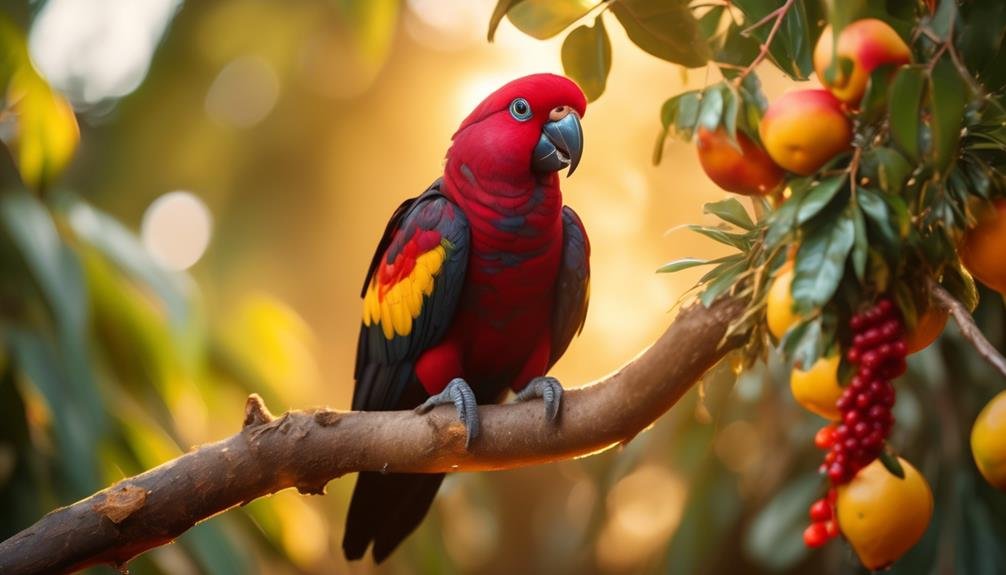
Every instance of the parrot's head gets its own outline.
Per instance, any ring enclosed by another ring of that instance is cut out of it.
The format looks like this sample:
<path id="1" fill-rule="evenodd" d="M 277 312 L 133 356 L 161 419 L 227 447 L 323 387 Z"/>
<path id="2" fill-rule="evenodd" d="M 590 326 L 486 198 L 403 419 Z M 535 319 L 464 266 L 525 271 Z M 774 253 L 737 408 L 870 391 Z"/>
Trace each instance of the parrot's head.
<path id="1" fill-rule="evenodd" d="M 513 177 L 515 181 L 530 176 L 546 176 L 568 167 L 570 176 L 579 164 L 583 149 L 583 136 L 580 119 L 585 113 L 586 99 L 580 88 L 569 79 L 553 74 L 535 74 L 511 81 L 492 93 L 475 108 L 463 122 L 452 138 L 453 143 L 448 153 L 448 162 L 460 161 L 476 174 L 497 178 Z"/>

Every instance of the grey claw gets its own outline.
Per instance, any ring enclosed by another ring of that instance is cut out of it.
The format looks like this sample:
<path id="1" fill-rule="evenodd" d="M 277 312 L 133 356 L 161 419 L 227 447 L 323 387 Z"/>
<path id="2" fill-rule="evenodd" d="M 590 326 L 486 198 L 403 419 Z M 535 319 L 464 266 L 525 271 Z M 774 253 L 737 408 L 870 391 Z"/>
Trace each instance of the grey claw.
<path id="1" fill-rule="evenodd" d="M 563 394 L 563 389 L 560 383 L 556 378 L 548 376 L 542 376 L 532 379 L 516 396 L 516 401 L 524 401 L 535 398 L 543 398 L 545 405 L 546 418 L 553 422 L 557 420 Z"/>
<path id="2" fill-rule="evenodd" d="M 461 378 L 455 378 L 449 382 L 442 392 L 430 397 L 423 403 L 416 407 L 414 411 L 419 414 L 426 414 L 435 407 L 440 405 L 453 404 L 457 410 L 458 416 L 466 428 L 466 448 L 470 445 L 471 441 L 480 434 L 480 418 L 475 395 L 465 380 Z"/>

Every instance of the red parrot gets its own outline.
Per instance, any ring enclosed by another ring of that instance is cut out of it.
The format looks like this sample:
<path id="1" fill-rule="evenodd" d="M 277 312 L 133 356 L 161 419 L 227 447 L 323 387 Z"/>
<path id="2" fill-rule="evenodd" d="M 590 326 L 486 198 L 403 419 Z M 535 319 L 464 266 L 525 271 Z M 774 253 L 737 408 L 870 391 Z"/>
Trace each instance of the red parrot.
<path id="1" fill-rule="evenodd" d="M 479 434 L 478 404 L 501 401 L 509 390 L 517 391 L 517 401 L 542 397 L 547 419 L 557 420 L 563 389 L 555 378 L 545 376 L 583 327 L 589 299 L 589 241 L 580 219 L 563 201 L 557 172 L 567 167 L 572 175 L 582 155 L 583 136 L 580 121 L 587 103 L 581 90 L 569 79 L 550 74 L 537 74 L 511 81 L 487 97 L 463 122 L 453 136 L 442 176 L 420 195 L 402 203 L 391 217 L 368 270 L 363 290 L 363 318 L 358 342 L 353 410 L 416 410 L 422 414 L 440 404 L 454 404 L 471 440 Z M 361 473 L 358 477 L 347 518 L 343 547 L 347 559 L 360 559 L 373 542 L 373 559 L 380 563 L 421 523 L 445 475 Z"/>

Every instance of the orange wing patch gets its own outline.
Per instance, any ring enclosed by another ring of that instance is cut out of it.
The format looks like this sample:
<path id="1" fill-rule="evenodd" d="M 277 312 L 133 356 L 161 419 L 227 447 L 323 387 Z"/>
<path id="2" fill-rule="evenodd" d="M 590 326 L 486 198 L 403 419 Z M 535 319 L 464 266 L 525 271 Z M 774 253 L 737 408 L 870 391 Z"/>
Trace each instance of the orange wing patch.
<path id="1" fill-rule="evenodd" d="M 386 339 L 391 340 L 395 335 L 406 336 L 411 333 L 414 319 L 418 317 L 422 310 L 424 297 L 432 294 L 434 287 L 434 280 L 441 270 L 446 257 L 445 242 L 441 242 L 435 247 L 417 256 L 413 256 L 410 249 L 406 248 L 392 264 L 384 264 L 373 277 L 364 298 L 363 309 L 363 322 L 366 327 L 379 322 Z"/>

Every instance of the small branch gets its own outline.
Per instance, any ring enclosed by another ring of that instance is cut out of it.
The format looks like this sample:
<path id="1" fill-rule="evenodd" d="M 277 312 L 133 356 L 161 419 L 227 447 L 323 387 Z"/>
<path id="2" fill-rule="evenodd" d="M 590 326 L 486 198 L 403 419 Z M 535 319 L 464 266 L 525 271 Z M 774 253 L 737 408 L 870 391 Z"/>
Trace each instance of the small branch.
<path id="1" fill-rule="evenodd" d="M 987 339 L 975 323 L 970 313 L 962 303 L 956 299 L 944 288 L 930 278 L 928 281 L 930 292 L 938 303 L 953 316 L 958 325 L 963 336 L 971 343 L 981 356 L 987 360 L 992 366 L 1004 376 L 1006 376 L 1006 359 Z"/>
<path id="2" fill-rule="evenodd" d="M 771 44 L 779 30 L 783 21 L 791 8 L 795 4 L 795 0 L 787 0 L 784 4 L 741 32 L 745 36 L 750 35 L 752 31 L 764 25 L 774 17 L 775 20 L 764 43 L 761 46 L 759 53 L 756 57 L 741 73 L 734 81 L 735 85 L 739 87 L 745 78 L 768 56 Z"/>
<path id="3" fill-rule="evenodd" d="M 469 449 L 465 447 L 465 431 L 451 406 L 443 406 L 424 416 L 410 412 L 339 412 L 325 409 L 289 412 L 274 418 L 256 394 L 247 398 L 242 431 L 227 439 L 200 447 L 144 473 L 123 480 L 93 496 L 54 511 L 0 545 L 0 573 L 7 575 L 66 573 L 105 562 L 119 567 L 142 552 L 170 542 L 199 522 L 231 508 L 291 487 L 305 494 L 321 494 L 329 481 L 350 472 L 367 471 L 428 473 L 498 470 L 546 463 L 588 455 L 629 441 L 675 404 L 710 367 L 741 342 L 735 337 L 720 345 L 729 324 L 745 311 L 746 301 L 725 297 L 707 308 L 697 304 L 682 311 L 660 339 L 616 373 L 592 385 L 569 391 L 564 395 L 558 427 L 545 420 L 541 402 L 481 406 L 482 432 Z"/>

